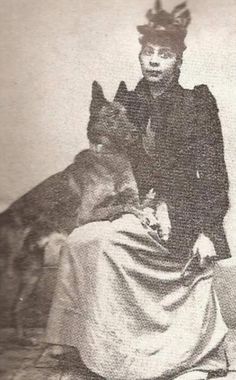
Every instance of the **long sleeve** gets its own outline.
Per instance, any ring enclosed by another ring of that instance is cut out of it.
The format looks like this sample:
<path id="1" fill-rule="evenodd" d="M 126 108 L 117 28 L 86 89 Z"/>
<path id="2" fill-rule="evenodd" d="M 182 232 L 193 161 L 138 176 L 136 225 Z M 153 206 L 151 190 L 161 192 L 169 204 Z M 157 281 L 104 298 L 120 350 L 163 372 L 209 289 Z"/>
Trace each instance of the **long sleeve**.
<path id="1" fill-rule="evenodd" d="M 229 207 L 229 202 L 228 195 L 229 185 L 227 172 L 224 157 L 224 151 L 223 140 L 217 105 L 215 99 L 206 85 L 196 86 L 195 91 L 197 106 L 197 123 L 199 134 L 196 145 L 196 154 L 197 158 L 196 163 L 197 174 L 199 179 L 198 196 L 199 215 L 202 225 L 203 232 L 210 235 L 221 225 Z"/>

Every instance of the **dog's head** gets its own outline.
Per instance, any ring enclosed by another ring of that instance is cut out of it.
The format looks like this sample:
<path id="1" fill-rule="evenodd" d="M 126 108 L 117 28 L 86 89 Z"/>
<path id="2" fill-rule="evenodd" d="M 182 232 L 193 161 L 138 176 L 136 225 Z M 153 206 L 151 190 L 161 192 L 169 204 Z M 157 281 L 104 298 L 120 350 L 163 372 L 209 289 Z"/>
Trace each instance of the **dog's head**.
<path id="1" fill-rule="evenodd" d="M 93 82 L 92 91 L 92 99 L 90 107 L 90 118 L 88 126 L 88 138 L 91 143 L 96 144 L 111 144 L 120 149 L 126 149 L 137 141 L 140 133 L 138 126 L 131 122 L 126 107 L 118 101 L 116 99 L 112 102 L 107 101 L 103 93 L 102 87 L 97 82 Z M 128 94 L 127 88 L 126 90 Z"/>

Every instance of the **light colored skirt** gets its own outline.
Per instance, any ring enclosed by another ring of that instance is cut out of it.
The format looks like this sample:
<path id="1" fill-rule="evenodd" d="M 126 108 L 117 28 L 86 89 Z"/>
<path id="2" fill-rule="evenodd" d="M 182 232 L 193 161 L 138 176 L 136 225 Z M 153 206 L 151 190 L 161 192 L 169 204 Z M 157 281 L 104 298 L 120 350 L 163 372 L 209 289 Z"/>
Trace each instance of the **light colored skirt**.
<path id="1" fill-rule="evenodd" d="M 212 371 L 225 370 L 227 365 L 224 350 L 222 345 L 227 329 L 222 319 L 219 307 L 212 284 L 213 276 L 213 267 L 194 273 L 189 271 L 187 287 L 180 279 L 180 274 L 186 260 L 173 258 L 165 248 L 150 237 L 137 218 L 132 215 L 125 215 L 112 222 L 107 221 L 91 223 L 74 230 L 68 239 L 68 245 L 62 251 L 57 284 L 48 323 L 47 334 L 47 341 L 52 344 L 69 345 L 77 348 L 85 365 L 92 371 L 108 379 L 129 380 L 133 379 L 170 378 L 190 370 Z"/>

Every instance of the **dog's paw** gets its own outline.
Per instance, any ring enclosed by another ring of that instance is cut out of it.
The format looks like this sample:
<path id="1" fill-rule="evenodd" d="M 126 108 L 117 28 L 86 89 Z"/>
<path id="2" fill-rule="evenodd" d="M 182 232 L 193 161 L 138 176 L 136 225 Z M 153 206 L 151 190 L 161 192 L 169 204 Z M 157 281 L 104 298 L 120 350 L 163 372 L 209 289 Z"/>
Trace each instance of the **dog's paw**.
<path id="1" fill-rule="evenodd" d="M 66 351 L 64 346 L 58 345 L 52 345 L 52 346 L 48 348 L 48 352 L 49 356 L 55 359 L 59 359 L 65 355 Z"/>

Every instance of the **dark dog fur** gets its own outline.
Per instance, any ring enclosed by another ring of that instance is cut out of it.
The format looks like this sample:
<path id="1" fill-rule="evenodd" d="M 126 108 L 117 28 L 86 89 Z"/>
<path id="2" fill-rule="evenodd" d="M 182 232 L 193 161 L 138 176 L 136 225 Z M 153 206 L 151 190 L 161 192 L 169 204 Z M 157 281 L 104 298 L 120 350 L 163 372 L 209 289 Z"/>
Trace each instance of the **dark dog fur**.
<path id="1" fill-rule="evenodd" d="M 109 103 L 105 98 L 101 87 L 95 81 L 93 86 L 88 135 L 91 144 L 90 149 L 80 152 L 75 158 L 74 162 L 64 170 L 50 177 L 10 205 L 8 209 L 0 215 L 0 256 L 3 262 L 2 274 L 7 279 L 20 278 L 20 285 L 14 308 L 18 340 L 23 341 L 24 337 L 22 312 L 41 274 L 44 257 L 44 249 L 52 234 L 57 234 L 59 243 L 77 226 L 93 221 L 105 219 L 112 219 L 123 213 L 128 212 L 140 216 L 140 204 L 137 186 L 127 154 L 130 145 L 134 143 L 140 130 L 128 119 L 126 109 L 117 102 Z M 121 92 L 126 90 L 121 86 L 118 91 L 116 99 Z"/>

